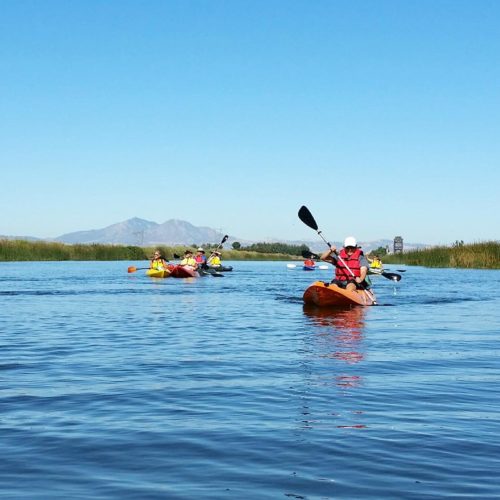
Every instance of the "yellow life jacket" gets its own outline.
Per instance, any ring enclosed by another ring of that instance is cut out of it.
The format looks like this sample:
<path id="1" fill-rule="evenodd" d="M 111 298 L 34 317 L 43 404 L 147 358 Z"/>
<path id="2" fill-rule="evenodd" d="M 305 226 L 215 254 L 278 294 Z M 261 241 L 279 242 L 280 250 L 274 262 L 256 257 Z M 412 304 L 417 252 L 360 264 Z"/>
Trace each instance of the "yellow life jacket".
<path id="1" fill-rule="evenodd" d="M 198 267 L 197 266 L 196 260 L 192 257 L 188 257 L 190 258 L 185 258 L 181 260 L 180 265 L 185 266 L 185 265 L 190 266 L 194 268 Z"/>
<path id="2" fill-rule="evenodd" d="M 374 260 L 370 263 L 370 267 L 373 268 L 382 268 L 382 264 L 380 260 Z"/>
<path id="3" fill-rule="evenodd" d="M 153 259 L 151 262 L 151 268 L 157 270 L 164 270 L 163 259 Z"/>
<path id="4" fill-rule="evenodd" d="M 210 265 L 213 266 L 219 266 L 221 265 L 221 261 L 219 256 L 213 256 L 210 260 Z"/>

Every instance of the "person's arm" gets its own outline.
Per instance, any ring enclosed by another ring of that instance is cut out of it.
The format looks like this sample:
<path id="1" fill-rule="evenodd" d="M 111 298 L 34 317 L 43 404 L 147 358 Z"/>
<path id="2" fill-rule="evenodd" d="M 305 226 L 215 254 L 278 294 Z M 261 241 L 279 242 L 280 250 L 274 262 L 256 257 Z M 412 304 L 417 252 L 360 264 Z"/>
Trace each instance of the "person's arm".
<path id="1" fill-rule="evenodd" d="M 366 278 L 369 266 L 368 260 L 363 254 L 360 258 L 360 277 L 356 279 L 357 282 L 362 283 Z"/>
<path id="2" fill-rule="evenodd" d="M 335 264 L 337 260 L 337 258 L 332 256 L 336 254 L 336 247 L 331 245 L 330 249 L 329 249 L 322 254 L 321 254 L 320 258 L 321 260 Z"/>

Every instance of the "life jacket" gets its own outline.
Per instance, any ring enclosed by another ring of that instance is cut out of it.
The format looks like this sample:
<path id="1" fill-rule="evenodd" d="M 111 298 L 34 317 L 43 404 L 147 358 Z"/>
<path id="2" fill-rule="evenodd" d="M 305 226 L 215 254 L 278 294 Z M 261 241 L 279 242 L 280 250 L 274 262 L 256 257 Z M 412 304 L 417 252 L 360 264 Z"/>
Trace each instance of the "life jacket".
<path id="1" fill-rule="evenodd" d="M 376 268 L 378 269 L 382 268 L 382 265 L 380 260 L 374 260 L 370 263 L 370 267 L 372 268 Z"/>
<path id="2" fill-rule="evenodd" d="M 210 260 L 210 265 L 213 266 L 219 266 L 221 265 L 221 261 L 219 257 L 220 256 L 212 256 Z"/>
<path id="3" fill-rule="evenodd" d="M 206 256 L 202 254 L 197 254 L 195 257 L 195 261 L 199 264 L 207 262 L 206 261 Z"/>
<path id="4" fill-rule="evenodd" d="M 352 253 L 350 257 L 345 250 L 346 249 L 341 249 L 338 255 L 339 257 L 336 262 L 335 279 L 342 281 L 346 281 L 354 279 L 356 277 L 360 277 L 360 258 L 363 254 L 361 249 L 358 248 Z M 340 260 L 341 257 L 345 264 L 352 272 L 354 276 L 351 273 L 344 265 Z"/>
<path id="5" fill-rule="evenodd" d="M 308 259 L 304 261 L 304 265 L 309 267 L 313 267 L 315 266 L 315 262 L 313 261 L 314 260 Z"/>
<path id="6" fill-rule="evenodd" d="M 185 266 L 190 266 L 194 268 L 198 267 L 197 266 L 196 260 L 192 257 L 188 257 L 190 258 L 184 258 L 180 263 L 180 265 Z"/>
<path id="7" fill-rule="evenodd" d="M 161 259 L 153 259 L 151 262 L 151 268 L 157 270 L 164 270 L 163 260 Z"/>

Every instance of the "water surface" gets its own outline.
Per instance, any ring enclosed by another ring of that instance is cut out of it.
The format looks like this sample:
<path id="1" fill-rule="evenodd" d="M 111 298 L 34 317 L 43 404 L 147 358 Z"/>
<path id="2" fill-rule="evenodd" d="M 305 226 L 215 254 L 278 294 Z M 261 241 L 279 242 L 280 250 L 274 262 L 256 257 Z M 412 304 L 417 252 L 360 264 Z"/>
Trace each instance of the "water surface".
<path id="1" fill-rule="evenodd" d="M 138 262 L 68 262 L 60 263 L 0 263 L 0 443 L 0 491 L 3 498 L 190 498 L 500 498 L 500 430 L 499 296 L 500 272 L 409 267 L 398 284 L 378 276 L 373 280 L 379 306 L 341 311 L 323 311 L 304 307 L 301 298 L 305 287 L 315 279 L 329 279 L 331 271 L 288 269 L 285 262 L 231 262 L 235 270 L 222 278 L 150 279 L 141 272 L 127 274 L 127 265 L 145 265 Z"/>

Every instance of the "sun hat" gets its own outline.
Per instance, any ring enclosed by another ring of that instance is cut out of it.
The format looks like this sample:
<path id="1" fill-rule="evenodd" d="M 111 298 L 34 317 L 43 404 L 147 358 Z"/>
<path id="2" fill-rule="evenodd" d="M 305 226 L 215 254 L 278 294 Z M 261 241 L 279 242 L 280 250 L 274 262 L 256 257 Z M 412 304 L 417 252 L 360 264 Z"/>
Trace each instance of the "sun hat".
<path id="1" fill-rule="evenodd" d="M 196 250 L 200 252 L 204 252 L 204 249 L 201 247 L 200 247 Z"/>
<path id="2" fill-rule="evenodd" d="M 352 236 L 348 236 L 347 238 L 346 236 L 344 243 L 344 247 L 357 247 L 357 243 L 355 238 Z"/>

